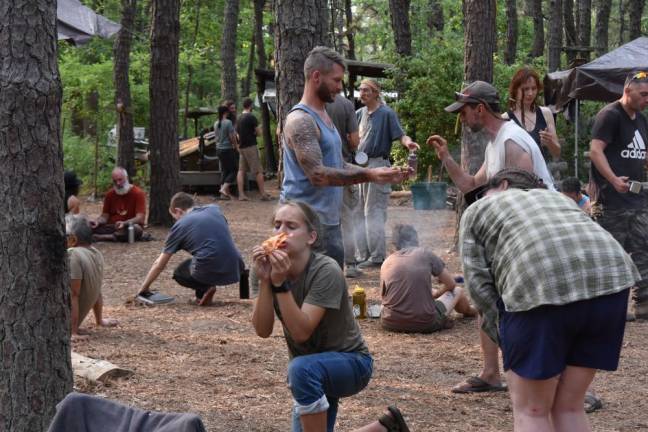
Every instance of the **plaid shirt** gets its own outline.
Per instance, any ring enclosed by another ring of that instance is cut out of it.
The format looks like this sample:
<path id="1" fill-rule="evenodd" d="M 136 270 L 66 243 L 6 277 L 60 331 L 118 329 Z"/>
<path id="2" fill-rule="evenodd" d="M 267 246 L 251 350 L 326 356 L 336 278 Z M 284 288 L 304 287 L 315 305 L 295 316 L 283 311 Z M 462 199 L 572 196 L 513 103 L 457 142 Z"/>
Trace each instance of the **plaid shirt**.
<path id="1" fill-rule="evenodd" d="M 476 202 L 465 211 L 460 224 L 460 243 L 466 286 L 474 303 L 483 315 L 483 329 L 494 341 L 498 341 L 498 310 L 497 303 L 500 298 L 508 312 L 526 311 L 544 305 L 561 305 L 619 292 L 633 285 L 640 276 L 630 257 L 610 234 L 589 218 L 573 201 L 559 193 L 540 189 L 529 190 L 510 189 L 484 198 Z"/>

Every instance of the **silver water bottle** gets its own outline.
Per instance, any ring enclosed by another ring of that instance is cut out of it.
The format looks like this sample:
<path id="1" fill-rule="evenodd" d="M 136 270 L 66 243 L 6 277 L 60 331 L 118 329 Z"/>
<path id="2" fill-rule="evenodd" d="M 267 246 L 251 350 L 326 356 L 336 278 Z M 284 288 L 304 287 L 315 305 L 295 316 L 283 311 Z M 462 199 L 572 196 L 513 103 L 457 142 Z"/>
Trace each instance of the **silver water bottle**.
<path id="1" fill-rule="evenodd" d="M 135 230 L 133 225 L 131 221 L 130 223 L 129 221 L 127 230 L 128 232 L 128 243 L 132 243 L 131 244 L 135 242 Z"/>

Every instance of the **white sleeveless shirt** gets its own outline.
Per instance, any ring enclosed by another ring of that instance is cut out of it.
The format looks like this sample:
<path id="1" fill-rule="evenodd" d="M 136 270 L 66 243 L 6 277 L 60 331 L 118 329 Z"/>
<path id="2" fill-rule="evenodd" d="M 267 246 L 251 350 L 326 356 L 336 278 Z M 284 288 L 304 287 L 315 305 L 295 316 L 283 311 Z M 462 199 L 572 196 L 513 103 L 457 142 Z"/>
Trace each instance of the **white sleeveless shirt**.
<path id="1" fill-rule="evenodd" d="M 537 144 L 527 132 L 512 121 L 506 121 L 499 130 L 495 138 L 489 142 L 486 148 L 485 153 L 486 175 L 489 180 L 499 171 L 506 167 L 506 149 L 505 144 L 507 140 L 512 140 L 531 156 L 533 167 L 533 171 L 537 176 L 541 178 L 549 190 L 555 190 L 553 179 L 550 173 L 540 150 Z"/>

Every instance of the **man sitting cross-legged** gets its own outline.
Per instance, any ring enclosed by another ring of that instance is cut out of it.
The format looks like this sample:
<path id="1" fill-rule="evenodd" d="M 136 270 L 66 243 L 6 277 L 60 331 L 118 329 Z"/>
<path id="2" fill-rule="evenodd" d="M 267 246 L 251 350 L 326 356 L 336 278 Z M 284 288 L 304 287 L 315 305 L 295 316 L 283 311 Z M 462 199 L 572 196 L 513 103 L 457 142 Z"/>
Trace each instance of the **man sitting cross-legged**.
<path id="1" fill-rule="evenodd" d="M 80 335 L 84 335 L 88 333 L 79 328 L 89 311 L 93 309 L 97 326 L 103 326 L 112 327 L 117 325 L 117 321 L 113 319 L 104 319 L 102 315 L 103 307 L 103 301 L 101 291 L 104 261 L 101 252 L 92 246 L 92 231 L 85 216 L 69 215 L 66 218 L 66 231 L 70 272 L 71 302 L 71 331 L 73 339 L 77 339 Z"/>
<path id="2" fill-rule="evenodd" d="M 190 253 L 192 257 L 182 262 L 174 271 L 173 279 L 181 285 L 194 290 L 199 305 L 203 306 L 210 305 L 217 286 L 238 283 L 240 279 L 240 272 L 243 267 L 243 262 L 231 236 L 227 222 L 217 205 L 194 206 L 194 199 L 183 191 L 172 196 L 169 211 L 176 221 L 168 234 L 163 251 L 153 264 L 140 288 L 139 295 L 149 293 L 151 285 L 165 268 L 172 255 L 181 249 Z"/>
<path id="3" fill-rule="evenodd" d="M 448 315 L 454 310 L 466 316 L 475 317 L 477 313 L 460 287 L 456 287 L 453 276 L 445 267 L 444 262 L 428 249 L 419 246 L 417 231 L 412 225 L 397 224 L 393 231 L 393 241 L 396 251 L 385 260 L 381 268 L 380 281 L 383 308 L 381 314 L 382 327 L 392 331 L 429 333 L 446 328 Z M 432 289 L 431 276 L 435 276 L 444 286 L 436 291 Z"/>

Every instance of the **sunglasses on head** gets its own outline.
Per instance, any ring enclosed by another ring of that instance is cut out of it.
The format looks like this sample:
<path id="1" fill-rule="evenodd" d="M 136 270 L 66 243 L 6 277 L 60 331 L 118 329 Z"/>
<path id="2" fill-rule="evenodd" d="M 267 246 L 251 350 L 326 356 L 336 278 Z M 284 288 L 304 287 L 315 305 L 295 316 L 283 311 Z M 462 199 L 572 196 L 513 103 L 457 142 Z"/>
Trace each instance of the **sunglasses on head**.
<path id="1" fill-rule="evenodd" d="M 631 79 L 634 80 L 641 80 L 648 79 L 648 72 L 642 71 L 641 71 L 633 75 Z"/>
<path id="2" fill-rule="evenodd" d="M 455 99 L 460 102 L 465 103 L 478 103 L 487 104 L 483 99 L 472 96 L 471 95 L 458 92 L 455 92 Z"/>

